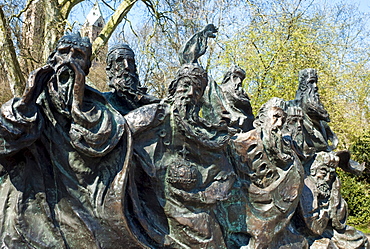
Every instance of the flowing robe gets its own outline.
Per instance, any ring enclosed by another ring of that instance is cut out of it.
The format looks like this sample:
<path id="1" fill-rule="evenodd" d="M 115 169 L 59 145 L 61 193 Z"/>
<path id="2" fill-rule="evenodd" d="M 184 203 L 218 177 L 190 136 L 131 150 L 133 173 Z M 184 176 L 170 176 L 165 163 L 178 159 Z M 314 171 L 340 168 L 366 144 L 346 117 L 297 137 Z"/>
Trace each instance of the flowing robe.
<path id="1" fill-rule="evenodd" d="M 57 101 L 53 96 L 52 83 L 49 82 L 38 98 L 37 104 L 21 105 L 21 99 L 13 98 L 2 106 L 0 121 L 0 164 L 1 168 L 0 185 L 0 240 L 3 248 L 137 248 L 141 246 L 126 228 L 126 218 L 123 213 L 125 188 L 128 162 L 131 154 L 131 137 L 125 119 L 107 103 L 100 93 L 86 86 L 82 106 L 78 113 L 73 113 L 63 110 L 56 105 Z"/>
<path id="2" fill-rule="evenodd" d="M 162 103 L 145 106 L 137 109 L 125 116 L 133 135 L 134 145 L 133 160 L 131 161 L 128 191 L 132 208 L 128 208 L 131 212 L 127 216 L 131 217 L 130 222 L 134 234 L 144 240 L 153 248 L 226 248 L 218 218 L 215 214 L 216 203 L 227 199 L 234 181 L 235 176 L 225 150 L 229 137 L 227 129 L 207 128 L 199 121 L 192 125 L 177 115 L 172 104 Z"/>

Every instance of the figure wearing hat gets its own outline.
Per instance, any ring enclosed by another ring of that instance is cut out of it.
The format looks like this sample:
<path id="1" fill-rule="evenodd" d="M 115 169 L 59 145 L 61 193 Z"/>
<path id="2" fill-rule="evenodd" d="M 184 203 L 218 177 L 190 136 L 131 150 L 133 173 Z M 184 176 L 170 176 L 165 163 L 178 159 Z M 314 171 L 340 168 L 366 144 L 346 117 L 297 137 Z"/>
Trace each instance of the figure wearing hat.
<path id="1" fill-rule="evenodd" d="M 107 64 L 106 71 L 109 79 L 108 86 L 112 88 L 111 92 L 103 93 L 107 99 L 121 114 L 125 115 L 130 111 L 147 104 L 159 102 L 157 98 L 148 94 L 146 88 L 141 86 L 137 72 L 135 60 L 135 55 L 132 49 L 126 44 L 118 44 L 110 49 L 107 56 Z"/>

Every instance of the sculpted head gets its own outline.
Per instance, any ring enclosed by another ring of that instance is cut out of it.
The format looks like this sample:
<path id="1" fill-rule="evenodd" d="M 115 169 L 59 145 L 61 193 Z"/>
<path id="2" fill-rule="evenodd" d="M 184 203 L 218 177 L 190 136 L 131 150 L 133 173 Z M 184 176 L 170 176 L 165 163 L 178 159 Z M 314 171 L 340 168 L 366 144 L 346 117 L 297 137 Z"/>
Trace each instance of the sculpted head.
<path id="1" fill-rule="evenodd" d="M 318 79 L 317 71 L 315 69 L 309 68 L 308 69 L 304 69 L 300 71 L 299 72 L 299 85 L 298 89 L 296 93 L 296 99 L 300 98 L 304 95 L 310 95 L 313 97 L 319 98 L 317 85 Z"/>
<path id="2" fill-rule="evenodd" d="M 92 52 L 92 46 L 90 42 L 89 38 L 85 37 L 82 38 L 79 33 L 71 33 L 73 34 L 68 34 L 64 36 L 59 40 L 56 48 L 48 58 L 48 62 L 57 72 L 60 67 L 73 63 L 74 63 L 80 67 L 84 72 L 86 76 L 89 72 L 89 68 L 91 67 L 91 62 L 90 60 Z"/>
<path id="3" fill-rule="evenodd" d="M 179 114 L 183 118 L 191 120 L 195 120 L 200 116 L 198 115 L 200 108 L 200 101 L 202 97 L 208 82 L 208 77 L 206 72 L 199 64 L 195 63 L 183 64 L 178 71 L 174 80 L 170 83 L 168 91 L 168 96 L 167 98 L 169 102 L 173 103 L 175 109 Z"/>
<path id="4" fill-rule="evenodd" d="M 339 162 L 339 157 L 331 153 L 325 152 L 320 152 L 316 155 L 315 159 L 310 168 L 310 175 L 314 180 L 318 191 L 319 197 L 326 198 L 330 196 L 332 184 L 334 180 L 335 176 L 335 170 Z"/>
<path id="5" fill-rule="evenodd" d="M 197 62 L 192 64 L 185 64 L 181 67 L 177 73 L 175 79 L 171 83 L 169 87 L 169 98 L 172 98 L 176 102 L 180 104 L 198 104 L 203 94 L 208 82 L 208 77 L 206 72 Z"/>
<path id="6" fill-rule="evenodd" d="M 230 83 L 234 85 L 235 86 L 235 90 L 242 87 L 242 83 L 246 76 L 246 74 L 244 70 L 238 66 L 236 65 L 232 65 L 229 69 L 224 76 L 222 83 L 222 84 L 226 84 Z"/>
<path id="7" fill-rule="evenodd" d="M 297 106 L 289 106 L 287 109 L 287 116 L 286 121 L 285 128 L 289 135 L 294 139 L 298 137 L 302 137 L 303 123 L 303 113 L 301 108 Z"/>
<path id="8" fill-rule="evenodd" d="M 80 84 L 85 84 L 85 79 L 80 77 L 75 77 L 84 73 L 83 77 L 88 74 L 91 63 L 92 46 L 89 39 L 85 37 L 83 39 L 78 32 L 77 34 L 68 34 L 62 37 L 59 41 L 56 48 L 48 59 L 48 64 L 54 69 L 55 73 L 49 81 L 49 92 L 53 102 L 59 111 L 66 113 L 68 113 L 73 101 L 73 93 L 76 86 L 81 89 Z"/>
<path id="9" fill-rule="evenodd" d="M 285 102 L 283 99 L 277 98 L 272 98 L 261 107 L 257 116 L 254 122 L 254 126 L 257 128 L 262 128 L 265 130 L 272 131 L 276 131 L 281 130 L 285 122 L 287 115 L 285 111 L 284 112 L 285 106 Z"/>
<path id="10" fill-rule="evenodd" d="M 132 49 L 126 44 L 118 44 L 110 49 L 108 53 L 106 61 L 107 63 L 106 71 L 109 78 L 109 82 L 108 85 L 119 93 L 128 90 L 132 90 L 136 91 L 140 85 L 135 60 L 135 55 Z"/>
<path id="11" fill-rule="evenodd" d="M 254 123 L 255 128 L 260 131 L 263 143 L 266 150 L 275 161 L 279 167 L 283 167 L 289 163 L 293 161 L 292 152 L 293 154 L 291 139 L 291 135 L 285 133 L 285 128 L 287 116 L 286 109 L 286 104 L 284 100 L 279 98 L 272 98 L 262 106 L 258 114 Z"/>
<path id="12" fill-rule="evenodd" d="M 296 93 L 296 99 L 301 101 L 302 107 L 305 112 L 313 119 L 324 120 L 328 122 L 330 121 L 329 116 L 323 105 L 321 103 L 317 85 L 318 79 L 317 70 L 310 68 L 299 71 L 299 87 Z"/>

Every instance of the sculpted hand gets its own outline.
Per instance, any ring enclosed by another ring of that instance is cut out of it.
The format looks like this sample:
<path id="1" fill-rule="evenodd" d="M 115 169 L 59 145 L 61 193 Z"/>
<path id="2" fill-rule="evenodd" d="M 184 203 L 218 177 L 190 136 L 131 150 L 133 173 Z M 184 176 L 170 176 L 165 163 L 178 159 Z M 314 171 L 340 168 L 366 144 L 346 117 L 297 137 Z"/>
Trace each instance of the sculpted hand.
<path id="1" fill-rule="evenodd" d="M 36 100 L 42 91 L 47 82 L 51 77 L 54 73 L 53 69 L 50 65 L 46 65 L 42 67 L 33 71 L 30 75 L 26 83 L 26 87 L 22 96 L 21 101 L 23 105 L 35 104 Z"/>
<path id="2" fill-rule="evenodd" d="M 76 108 L 80 109 L 83 101 L 84 92 L 85 84 L 85 76 L 86 76 L 84 72 L 81 68 L 79 64 L 72 61 L 70 64 L 72 68 L 75 73 L 75 80 L 73 90 L 73 97 L 72 108 Z"/>

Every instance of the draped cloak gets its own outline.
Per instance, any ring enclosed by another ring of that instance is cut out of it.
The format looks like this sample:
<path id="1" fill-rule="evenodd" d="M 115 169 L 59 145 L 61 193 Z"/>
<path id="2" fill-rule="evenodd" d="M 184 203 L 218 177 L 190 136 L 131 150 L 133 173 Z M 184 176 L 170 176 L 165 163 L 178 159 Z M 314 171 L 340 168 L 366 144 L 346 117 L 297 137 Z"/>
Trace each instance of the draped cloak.
<path id="1" fill-rule="evenodd" d="M 99 92 L 85 85 L 83 103 L 80 111 L 73 115 L 68 111 L 58 108 L 56 100 L 52 98 L 52 90 L 49 84 L 41 93 L 36 103 L 23 107 L 19 98 L 13 98 L 2 106 L 0 122 L 0 242 L 3 248 L 142 248 L 141 244 L 134 239 L 127 227 L 124 211 L 125 203 L 124 199 L 127 174 L 127 167 L 131 154 L 131 136 L 125 120 L 105 99 Z"/>

